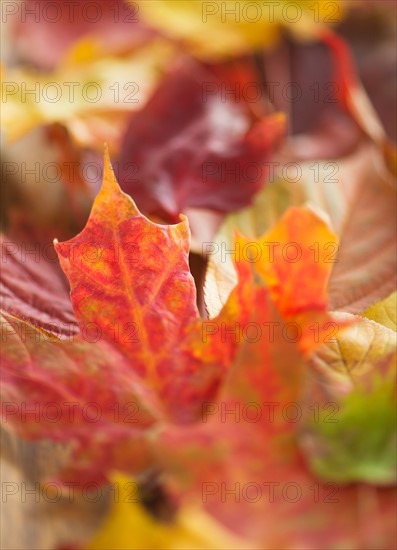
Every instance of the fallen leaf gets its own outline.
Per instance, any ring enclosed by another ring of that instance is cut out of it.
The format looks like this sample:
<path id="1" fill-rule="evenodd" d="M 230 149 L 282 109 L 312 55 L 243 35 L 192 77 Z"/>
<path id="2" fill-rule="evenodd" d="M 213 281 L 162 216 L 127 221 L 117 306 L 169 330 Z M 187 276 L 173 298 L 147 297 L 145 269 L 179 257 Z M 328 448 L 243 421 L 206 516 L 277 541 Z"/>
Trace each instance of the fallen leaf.
<path id="1" fill-rule="evenodd" d="M 397 256 L 396 235 L 394 228 L 397 206 L 395 185 L 380 156 L 379 150 L 368 149 L 367 172 L 357 181 L 352 180 L 351 194 L 347 201 L 347 210 L 341 235 L 339 255 L 331 276 L 329 290 L 331 308 L 358 314 L 377 301 L 386 297 L 396 288 L 396 260 Z M 364 169 L 364 160 L 361 165 Z"/>
<path id="2" fill-rule="evenodd" d="M 342 3 L 335 2 L 333 8 L 323 2 L 318 3 L 315 8 L 317 12 L 305 2 L 299 1 L 294 4 L 294 16 L 288 12 L 288 2 L 283 0 L 271 6 L 258 1 L 243 0 L 237 4 L 231 1 L 220 4 L 201 1 L 192 2 L 169 0 L 156 0 L 148 2 L 143 1 L 139 2 L 140 12 L 146 24 L 166 34 L 189 50 L 196 56 L 206 59 L 217 60 L 225 57 L 242 55 L 253 50 L 272 46 L 279 39 L 283 27 L 287 28 L 301 36 L 314 36 L 318 27 L 324 26 L 325 22 L 338 22 L 342 16 Z M 211 35 L 213 39 L 207 40 Z"/>
<path id="3" fill-rule="evenodd" d="M 395 388 L 396 346 L 397 342 L 395 332 L 377 323 L 365 319 L 355 318 L 355 324 L 341 333 L 335 343 L 324 344 L 312 358 L 313 378 L 306 391 L 309 400 L 315 396 L 320 413 L 316 418 L 312 416 L 303 430 L 302 444 L 308 461 L 313 471 L 323 479 L 344 483 L 357 481 L 388 485 L 394 484 L 396 480 L 395 464 L 396 460 L 396 424 L 395 419 L 396 395 Z M 348 314 L 340 314 L 334 318 L 341 320 L 354 317 Z"/>
<path id="4" fill-rule="evenodd" d="M 151 222 L 140 213 L 131 199 L 120 190 L 106 155 L 104 181 L 85 229 L 70 241 L 55 244 L 61 263 L 71 283 L 73 306 L 81 332 L 61 341 L 35 318 L 36 327 L 5 313 L 2 391 L 11 408 L 8 426 L 29 438 L 49 438 L 75 442 L 75 453 L 62 479 L 82 478 L 105 479 L 107 471 L 113 468 L 135 471 L 150 466 L 152 439 L 149 432 L 156 423 L 178 422 L 189 423 L 201 416 L 201 403 L 215 394 L 225 372 L 233 362 L 239 343 L 232 333 L 227 337 L 208 328 L 198 315 L 194 283 L 188 267 L 189 230 L 186 218 L 177 226 L 162 226 Z M 251 283 L 249 266 L 241 262 L 237 265 L 243 279 L 216 321 L 227 330 L 247 318 Z M 23 419 L 23 407 L 27 404 L 40 413 L 52 404 L 61 415 L 61 421 Z M 84 413 L 86 407 L 93 406 L 101 424 L 100 436 Z M 78 422 L 69 422 L 68 407 L 76 402 Z"/>
<path id="5" fill-rule="evenodd" d="M 189 422 L 197 413 L 197 408 L 206 394 L 210 395 L 214 392 L 238 345 L 230 339 L 228 345 L 211 336 L 203 343 L 203 324 L 197 310 L 195 285 L 189 270 L 188 260 L 190 233 L 186 217 L 175 226 L 162 226 L 151 222 L 141 214 L 129 196 L 121 192 L 114 175 L 108 156 L 105 154 L 104 179 L 102 187 L 94 203 L 90 217 L 84 230 L 70 241 L 55 244 L 61 265 L 71 284 L 71 300 L 81 331 L 93 325 L 100 336 L 116 345 L 131 360 L 131 368 L 159 392 L 172 418 Z M 243 316 L 244 303 L 239 304 L 241 289 L 248 285 L 248 281 L 230 298 L 234 308 L 226 308 L 219 316 L 228 324 Z"/>
<path id="6" fill-rule="evenodd" d="M 368 484 L 352 484 L 345 486 L 325 478 L 320 478 L 311 472 L 299 447 L 299 431 L 302 427 L 302 419 L 316 410 L 314 401 L 301 393 L 309 374 L 309 365 L 304 362 L 296 344 L 286 342 L 279 333 L 270 343 L 266 338 L 244 342 L 235 365 L 228 373 L 222 391 L 215 400 L 203 406 L 203 423 L 188 427 L 165 427 L 160 437 L 159 459 L 164 465 L 164 481 L 171 492 L 186 506 L 202 501 L 212 515 L 234 533 L 263 548 L 328 548 L 333 547 L 358 548 L 367 546 L 379 548 L 390 546 L 395 530 L 394 504 L 395 496 L 393 489 L 381 489 Z M 260 324 L 280 321 L 277 313 L 262 288 L 254 298 L 256 307 L 251 321 Z M 384 456 L 386 448 L 382 445 L 379 449 L 379 456 Z M 344 440 L 343 450 L 349 449 L 349 441 Z M 366 427 L 361 425 L 361 432 L 365 438 Z"/>
<path id="7" fill-rule="evenodd" d="M 206 68 L 191 59 L 171 71 L 164 79 L 144 108 L 132 116 L 123 143 L 120 156 L 120 186 L 132 196 L 142 211 L 173 223 L 177 221 L 179 214 L 189 208 L 213 210 L 222 213 L 238 209 L 250 203 L 254 194 L 263 186 L 267 177 L 266 162 L 283 140 L 285 129 L 285 117 L 281 114 L 274 114 L 260 118 L 252 116 L 248 102 L 229 100 L 223 90 L 226 79 L 220 80 Z"/>
<path id="8" fill-rule="evenodd" d="M 66 125 L 77 143 L 81 146 L 90 146 L 95 149 L 102 148 L 105 140 L 112 138 L 112 142 L 117 143 L 124 128 L 126 113 L 143 106 L 159 77 L 159 70 L 168 63 L 173 54 L 171 46 L 162 42 L 153 42 L 124 57 L 110 56 L 97 57 L 91 40 L 82 40 L 56 69 L 50 73 L 44 73 L 20 67 L 3 68 L 2 81 L 2 93 L 5 104 L 2 120 L 2 127 L 7 140 L 11 142 L 17 140 L 37 126 L 54 123 L 62 123 Z"/>
<path id="9" fill-rule="evenodd" d="M 296 156 L 290 156 L 295 147 L 291 139 L 289 152 L 285 151 L 273 160 L 280 164 L 274 178 L 258 196 L 252 207 L 227 217 L 214 240 L 212 251 L 222 246 L 228 250 L 232 246 L 234 229 L 247 232 L 256 237 L 289 207 L 308 203 L 324 211 L 330 217 L 331 225 L 339 238 L 338 248 L 328 247 L 328 260 L 332 269 L 328 288 L 330 309 L 356 313 L 362 312 L 372 304 L 388 296 L 395 289 L 396 257 L 396 234 L 394 227 L 396 216 L 396 190 L 384 161 L 383 152 L 374 144 L 364 142 L 353 155 L 330 163 L 323 161 L 313 163 Z M 222 302 L 237 282 L 229 257 L 221 264 L 213 253 L 210 258 L 209 278 L 206 291 L 207 296 L 219 294 L 216 280 L 211 272 L 216 270 L 222 289 Z M 299 178 L 295 181 L 282 178 L 282 172 L 290 161 L 299 166 Z M 210 265 L 215 262 L 219 263 L 215 268 Z M 212 314 L 217 312 L 212 307 Z"/>
<path id="10" fill-rule="evenodd" d="M 241 540 L 234 536 L 198 507 L 183 509 L 179 512 L 177 517 L 168 522 L 158 522 L 144 508 L 139 500 L 139 492 L 131 500 L 131 489 L 137 488 L 136 484 L 129 478 L 118 475 L 113 477 L 113 484 L 119 486 L 118 497 L 103 525 L 94 539 L 84 547 L 88 550 L 99 550 L 110 547 L 116 550 L 127 550 L 147 548 L 162 550 L 193 549 L 200 550 L 247 549 L 247 541 Z"/>
<path id="11" fill-rule="evenodd" d="M 38 325 L 60 337 L 70 337 L 77 332 L 78 328 L 69 299 L 67 288 L 67 282 L 59 266 L 56 254 L 52 243 L 39 242 L 33 243 L 26 240 L 15 240 L 1 235 L 0 240 L 2 250 L 1 254 L 2 262 L 0 281 L 1 308 L 5 311 Z"/>
<path id="12" fill-rule="evenodd" d="M 90 342 L 91 334 L 75 336 L 67 340 L 60 340 L 55 336 L 5 313 L 2 318 L 2 370 L 1 391 L 3 407 L 2 412 L 4 427 L 17 433 L 27 439 L 35 440 L 48 438 L 57 441 L 68 441 L 72 443 L 73 452 L 62 474 L 62 479 L 75 481 L 84 479 L 96 482 L 106 479 L 107 464 L 112 464 L 122 470 L 138 471 L 150 464 L 151 452 L 143 434 L 162 413 L 153 391 L 143 386 L 138 376 L 131 370 L 128 360 L 112 346 L 103 341 Z"/>
<path id="13" fill-rule="evenodd" d="M 366 318 L 375 321 L 380 324 L 392 330 L 397 331 L 397 292 L 395 291 L 385 299 L 375 304 L 362 313 L 361 315 Z"/>
<path id="14" fill-rule="evenodd" d="M 299 345 L 308 354 L 319 339 L 327 338 L 335 324 L 326 314 L 327 304 L 327 285 L 332 267 L 332 257 L 336 256 L 338 246 L 336 237 L 317 213 L 308 208 L 289 208 L 275 226 L 265 234 L 252 240 L 244 239 L 238 248 L 234 246 L 234 253 L 255 264 L 257 272 L 262 276 L 281 315 L 286 323 L 295 326 L 299 337 Z M 214 314 L 226 296 L 226 288 L 230 290 L 235 286 L 237 279 L 231 258 L 231 247 L 227 235 L 224 241 L 221 232 L 218 240 L 213 243 L 207 243 L 207 250 L 212 261 L 205 289 L 205 299 Z"/>

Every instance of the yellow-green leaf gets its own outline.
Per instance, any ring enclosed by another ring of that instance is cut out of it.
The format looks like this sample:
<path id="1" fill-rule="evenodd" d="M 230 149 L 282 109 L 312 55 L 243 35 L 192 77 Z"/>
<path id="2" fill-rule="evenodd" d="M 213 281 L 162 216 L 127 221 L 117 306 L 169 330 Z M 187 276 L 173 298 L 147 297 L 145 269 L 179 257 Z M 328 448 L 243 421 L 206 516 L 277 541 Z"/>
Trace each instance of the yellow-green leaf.
<path id="1" fill-rule="evenodd" d="M 385 299 L 377 303 L 370 307 L 364 312 L 363 312 L 362 316 L 374 321 L 392 330 L 397 331 L 397 293 L 396 291 L 391 294 Z"/>

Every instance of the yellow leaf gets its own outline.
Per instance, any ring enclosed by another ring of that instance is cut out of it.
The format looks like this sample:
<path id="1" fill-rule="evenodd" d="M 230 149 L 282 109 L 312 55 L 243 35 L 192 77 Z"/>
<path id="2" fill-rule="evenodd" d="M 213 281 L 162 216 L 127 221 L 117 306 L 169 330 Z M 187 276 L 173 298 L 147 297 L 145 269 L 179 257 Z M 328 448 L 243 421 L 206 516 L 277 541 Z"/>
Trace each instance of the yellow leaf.
<path id="1" fill-rule="evenodd" d="M 302 0 L 291 2 L 284 0 L 277 2 L 270 2 L 243 0 L 238 1 L 212 2 L 197 0 L 192 1 L 170 0 L 144 0 L 139 2 L 140 14 L 149 25 L 159 29 L 177 40 L 183 41 L 192 52 L 199 57 L 208 58 L 217 58 L 225 56 L 245 54 L 256 48 L 272 46 L 279 38 L 282 28 L 286 27 L 300 36 L 315 36 L 317 28 L 327 23 L 336 23 L 342 18 L 342 11 L 340 1 L 334 2 L 321 1 L 313 3 Z"/>
<path id="2" fill-rule="evenodd" d="M 131 502 L 131 479 L 117 474 L 113 480 L 113 486 L 120 490 L 113 492 L 117 497 L 101 530 L 91 542 L 87 545 L 86 550 L 101 550 L 108 548 L 114 550 L 136 550 L 140 549 L 161 550 L 211 550 L 238 549 L 245 550 L 254 547 L 247 541 L 242 541 L 227 531 L 200 508 L 187 508 L 180 511 L 175 521 L 171 523 L 159 522 L 151 516 L 139 502 Z"/>
<path id="3" fill-rule="evenodd" d="M 362 313 L 362 316 L 374 321 L 382 325 L 395 331 L 397 331 L 397 293 L 396 291 L 391 294 L 385 299 L 375 304 Z"/>
<path id="4" fill-rule="evenodd" d="M 119 138 L 127 120 L 126 113 L 142 108 L 160 77 L 159 69 L 163 69 L 174 53 L 171 45 L 160 40 L 152 43 L 124 57 L 98 55 L 97 45 L 93 39 L 83 39 L 74 45 L 62 64 L 53 73 L 45 73 L 23 68 L 2 69 L 2 96 L 3 108 L 1 125 L 8 141 L 14 141 L 22 137 L 36 127 L 57 122 L 66 125 L 79 145 L 103 148 L 104 140 L 112 143 Z"/>

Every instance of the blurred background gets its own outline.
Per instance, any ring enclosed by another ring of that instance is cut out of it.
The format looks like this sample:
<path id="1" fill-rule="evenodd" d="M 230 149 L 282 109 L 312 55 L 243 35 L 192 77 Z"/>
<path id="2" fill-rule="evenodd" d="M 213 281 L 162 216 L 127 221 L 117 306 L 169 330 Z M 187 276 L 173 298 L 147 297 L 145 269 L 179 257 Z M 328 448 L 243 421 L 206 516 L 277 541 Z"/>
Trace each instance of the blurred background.
<path id="1" fill-rule="evenodd" d="M 101 184 L 104 143 L 108 144 L 115 172 L 122 189 L 131 195 L 144 215 L 163 223 L 175 223 L 182 212 L 188 215 L 192 232 L 191 268 L 196 281 L 203 316 L 202 291 L 206 262 L 201 253 L 203 242 L 211 241 L 227 215 L 250 205 L 258 192 L 274 180 L 268 162 L 322 160 L 338 162 L 354 152 L 366 133 L 379 142 L 396 141 L 396 2 L 385 0 L 352 0 L 328 2 L 281 2 L 276 3 L 250 2 L 218 2 L 149 0 L 1 1 L 2 61 L 1 118 L 1 228 L 9 241 L 27 244 L 28 250 L 38 251 L 40 260 L 34 268 L 39 286 L 47 285 L 65 301 L 63 322 L 76 328 L 68 298 L 68 286 L 55 261 L 51 242 L 70 238 L 84 227 L 94 198 Z M 97 504 L 63 500 L 55 505 L 29 498 L 2 507 L 2 524 L 12 526 L 3 535 L 3 548 L 67 548 L 71 537 L 82 541 L 96 530 L 109 506 L 107 491 Z M 29 444 L 3 432 L 2 471 L 5 480 L 24 484 L 34 491 L 39 480 L 58 470 L 69 449 L 51 443 Z M 346 52 L 326 36 L 329 29 L 346 41 L 364 89 L 374 109 L 368 111 L 369 127 L 348 111 L 345 89 L 351 82 Z M 38 304 L 32 296 L 30 318 L 46 327 L 52 304 Z M 2 296 L 5 306 L 13 299 L 13 290 L 19 283 L 4 269 L 5 290 Z M 267 167 L 254 176 L 244 169 L 251 162 Z M 45 269 L 57 273 L 57 283 L 49 282 Z"/>

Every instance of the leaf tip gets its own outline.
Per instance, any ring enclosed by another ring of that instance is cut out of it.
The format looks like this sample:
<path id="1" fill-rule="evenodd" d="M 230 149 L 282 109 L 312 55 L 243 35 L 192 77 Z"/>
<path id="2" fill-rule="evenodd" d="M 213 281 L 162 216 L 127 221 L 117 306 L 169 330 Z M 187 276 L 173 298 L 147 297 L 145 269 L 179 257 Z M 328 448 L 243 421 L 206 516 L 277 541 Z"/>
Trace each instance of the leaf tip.
<path id="1" fill-rule="evenodd" d="M 174 224 L 175 229 L 178 233 L 183 235 L 184 238 L 188 238 L 190 244 L 190 235 L 191 237 L 189 220 L 187 216 L 181 213 L 179 215 L 179 223 L 175 225 Z"/>
<path id="2" fill-rule="evenodd" d="M 65 254 L 64 252 L 65 250 L 65 244 L 64 242 L 60 243 L 57 238 L 54 238 L 53 241 L 54 248 L 57 254 L 59 261 L 61 261 Z"/>
<path id="3" fill-rule="evenodd" d="M 54 238 L 53 241 L 54 248 L 57 253 L 58 253 L 58 252 L 60 248 L 60 244 L 57 238 Z"/>
<path id="4" fill-rule="evenodd" d="M 104 146 L 104 158 L 103 179 L 100 194 L 102 193 L 109 194 L 107 193 L 121 192 L 119 185 L 115 176 L 113 168 L 111 163 L 108 145 L 105 141 Z"/>

